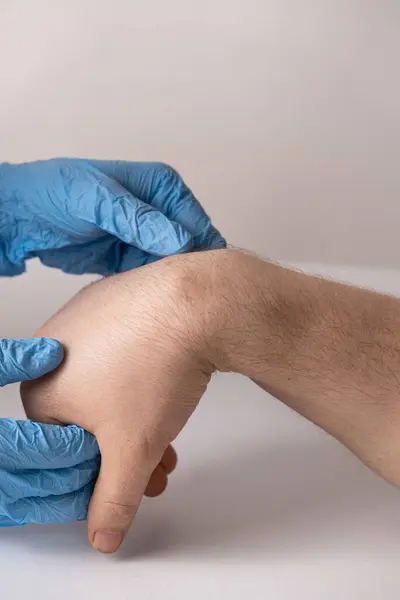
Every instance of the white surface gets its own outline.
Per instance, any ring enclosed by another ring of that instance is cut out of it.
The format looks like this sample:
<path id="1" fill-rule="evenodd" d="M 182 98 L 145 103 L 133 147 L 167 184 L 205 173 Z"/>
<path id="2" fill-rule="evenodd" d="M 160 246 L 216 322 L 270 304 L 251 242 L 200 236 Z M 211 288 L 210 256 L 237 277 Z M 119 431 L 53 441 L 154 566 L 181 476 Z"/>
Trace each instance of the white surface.
<path id="1" fill-rule="evenodd" d="M 0 0 L 0 161 L 66 155 L 168 161 L 179 169 L 232 242 L 278 259 L 400 267 L 398 247 L 400 182 L 399 167 L 400 145 L 400 0 L 87 0 Z"/>
<path id="2" fill-rule="evenodd" d="M 84 524 L 0 530 L 1 598 L 35 598 L 46 600 L 84 600 L 94 598 L 186 600 L 268 598 L 275 600 L 371 600 L 397 600 L 400 592 L 399 562 L 400 550 L 400 492 L 377 478 L 336 442 L 240 377 L 220 376 L 214 380 L 205 399 L 178 442 L 180 463 L 163 498 L 145 501 L 123 550 L 114 557 L 99 556 L 88 546 Z M 68 277 L 33 264 L 27 276 L 2 282 L 1 310 L 4 335 L 27 335 L 87 279 Z M 400 273 L 313 265 L 307 269 L 400 294 Z M 18 416 L 17 388 L 2 390 L 1 416 Z"/>

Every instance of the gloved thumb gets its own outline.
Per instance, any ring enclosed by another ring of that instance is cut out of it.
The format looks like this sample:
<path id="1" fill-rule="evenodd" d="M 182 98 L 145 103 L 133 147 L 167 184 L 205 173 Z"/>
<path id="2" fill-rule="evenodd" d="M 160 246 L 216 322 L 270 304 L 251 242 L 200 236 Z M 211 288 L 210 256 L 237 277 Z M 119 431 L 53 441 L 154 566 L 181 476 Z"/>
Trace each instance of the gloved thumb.
<path id="1" fill-rule="evenodd" d="M 8 339 L 0 339 L 0 386 L 4 386 L 8 384 L 34 379 L 42 376 L 50 372 L 59 366 L 63 359 L 64 355 L 63 347 L 58 341 L 42 337 L 22 340 Z"/>
<path id="2" fill-rule="evenodd" d="M 142 450 L 147 446 L 134 443 L 130 440 L 122 441 L 120 436 L 111 435 L 107 444 L 103 444 L 97 435 L 101 453 L 101 469 L 89 507 L 88 518 L 88 531 L 89 539 L 94 548 L 100 552 L 111 553 L 118 549 L 126 535 L 139 507 L 151 474 L 158 461 L 149 461 L 149 456 Z"/>

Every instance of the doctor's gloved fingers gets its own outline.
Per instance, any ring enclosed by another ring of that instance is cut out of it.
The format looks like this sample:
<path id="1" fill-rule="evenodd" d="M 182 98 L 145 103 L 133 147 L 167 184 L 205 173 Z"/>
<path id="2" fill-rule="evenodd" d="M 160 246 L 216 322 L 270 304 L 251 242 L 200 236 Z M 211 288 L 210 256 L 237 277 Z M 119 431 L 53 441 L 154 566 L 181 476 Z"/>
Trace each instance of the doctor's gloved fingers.
<path id="1" fill-rule="evenodd" d="M 63 469 L 78 466 L 84 462 L 99 457 L 100 453 L 96 439 L 93 435 L 74 425 L 63 427 L 63 426 L 35 423 L 31 421 L 16 421 L 12 419 L 0 419 L 0 469 L 19 471 L 29 469 Z"/>
<path id="2" fill-rule="evenodd" d="M 41 337 L 21 340 L 6 338 L 0 339 L 0 387 L 12 383 L 38 378 L 52 371 L 59 366 L 63 359 L 64 355 L 64 351 L 62 346 L 58 341 Z"/>
<path id="3" fill-rule="evenodd" d="M 127 244 L 109 235 L 103 237 L 82 246 L 71 246 L 61 250 L 40 252 L 38 256 L 42 263 L 46 266 L 60 269 L 66 273 L 79 275 L 82 274 L 95 274 L 106 276 L 131 270 L 149 263 L 159 260 L 160 257 L 149 253 Z"/>
<path id="4" fill-rule="evenodd" d="M 141 163 L 122 161 L 90 161 L 100 170 L 117 181 L 134 196 L 149 204 L 162 213 L 172 221 L 181 224 L 193 237 L 193 249 L 214 249 L 226 247 L 226 241 L 212 224 L 208 215 L 180 175 L 169 165 L 162 163 Z"/>
<path id="5" fill-rule="evenodd" d="M 75 521 L 86 520 L 89 502 L 93 491 L 94 482 L 90 482 L 78 491 L 66 494 L 53 496 L 48 496 L 45 498 L 26 498 L 10 504 L 0 505 L 0 527 L 5 527 L 21 525 L 32 523 L 42 524 L 57 523 L 66 523 Z"/>
<path id="6" fill-rule="evenodd" d="M 219 232 L 212 224 L 210 218 L 201 205 L 176 171 L 167 165 L 161 165 L 158 170 L 158 176 L 159 184 L 151 201 L 152 205 L 157 207 L 164 212 L 169 219 L 179 223 L 189 231 L 193 237 L 193 248 L 198 250 L 222 248 L 226 246 L 226 242 Z"/>
<path id="7" fill-rule="evenodd" d="M 76 217 L 88 223 L 128 244 L 155 255 L 166 256 L 186 251 L 192 248 L 193 242 L 191 234 L 180 224 L 171 220 L 161 212 L 149 204 L 132 194 L 116 181 L 99 172 L 93 173 L 96 183 L 92 187 L 92 192 L 86 194 L 84 203 L 80 202 L 74 209 Z"/>
<path id="8" fill-rule="evenodd" d="M 190 250 L 193 246 L 193 240 L 189 232 L 178 223 L 170 220 L 160 212 L 132 196 L 124 196 L 109 204 L 103 203 L 103 213 L 98 220 L 97 225 L 120 240 L 141 250 L 157 256 L 167 256 L 184 252 Z"/>
<path id="9" fill-rule="evenodd" d="M 95 458 L 74 467 L 62 469 L 50 470 L 30 470 L 15 472 L 8 471 L 0 469 L 0 493 L 1 503 L 7 504 L 21 500 L 25 498 L 45 498 L 49 496 L 59 496 L 78 491 L 83 488 L 89 483 L 94 483 L 97 477 L 100 466 L 100 458 Z"/>

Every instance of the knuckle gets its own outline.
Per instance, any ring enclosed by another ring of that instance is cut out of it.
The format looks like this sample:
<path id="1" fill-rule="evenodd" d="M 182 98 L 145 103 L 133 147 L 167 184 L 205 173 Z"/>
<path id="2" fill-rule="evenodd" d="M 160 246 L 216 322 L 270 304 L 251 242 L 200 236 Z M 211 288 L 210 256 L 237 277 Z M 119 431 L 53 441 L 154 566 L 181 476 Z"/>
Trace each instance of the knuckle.
<path id="1" fill-rule="evenodd" d="M 156 170 L 160 179 L 164 182 L 167 181 L 172 181 L 174 182 L 180 179 L 180 177 L 176 170 L 170 165 L 166 163 L 160 162 L 155 164 Z"/>

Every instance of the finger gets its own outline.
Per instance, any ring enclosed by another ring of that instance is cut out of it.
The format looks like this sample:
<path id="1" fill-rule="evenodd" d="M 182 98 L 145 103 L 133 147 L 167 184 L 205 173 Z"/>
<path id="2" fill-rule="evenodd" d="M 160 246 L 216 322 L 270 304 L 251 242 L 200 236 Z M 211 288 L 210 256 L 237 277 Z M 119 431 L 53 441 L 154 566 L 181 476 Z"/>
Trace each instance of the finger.
<path id="1" fill-rule="evenodd" d="M 37 256 L 43 265 L 50 267 L 59 269 L 70 274 L 89 274 L 93 273 L 105 276 L 116 273 L 116 267 L 120 262 L 120 248 L 127 246 L 119 240 L 108 235 L 103 236 L 83 244 L 70 245 L 64 248 L 59 248 L 40 251 L 35 252 Z M 138 249 L 131 247 L 133 251 L 142 252 Z"/>
<path id="2" fill-rule="evenodd" d="M 87 512 L 90 499 L 93 491 L 94 483 L 90 482 L 78 491 L 58 496 L 49 496 L 45 498 L 26 498 L 10 504 L 0 504 L 0 527 L 5 527 L 23 525 L 30 523 L 44 524 L 53 523 L 64 523 L 83 520 L 87 519 Z"/>
<path id="3" fill-rule="evenodd" d="M 64 355 L 63 347 L 58 341 L 41 337 L 23 340 L 7 339 L 0 339 L 0 387 L 12 383 L 38 378 L 50 372 L 59 366 L 63 359 Z"/>
<path id="4" fill-rule="evenodd" d="M 145 495 L 148 497 L 156 497 L 162 494 L 165 490 L 167 486 L 168 482 L 168 478 L 167 474 L 165 470 L 160 463 L 154 470 L 150 477 L 149 481 L 145 490 Z"/>
<path id="5" fill-rule="evenodd" d="M 115 180 L 110 178 L 89 163 L 82 161 L 76 161 L 80 168 L 85 164 L 85 176 L 83 184 L 81 176 L 79 187 L 75 194 L 83 200 L 77 208 L 77 217 L 95 225 L 100 229 L 116 237 L 122 241 L 152 254 L 160 256 L 166 256 L 190 250 L 193 244 L 192 235 L 181 225 L 172 221 L 156 209 L 129 192 Z"/>
<path id="6" fill-rule="evenodd" d="M 88 532 L 89 538 L 94 548 L 101 552 L 110 553 L 116 551 L 121 544 L 128 531 L 132 521 L 138 509 L 145 491 L 150 476 L 159 460 L 150 460 L 147 442 L 142 444 L 137 442 L 134 444 L 129 440 L 122 441 L 122 436 L 117 433 L 104 441 L 99 437 L 102 459 L 100 473 L 89 508 L 88 521 Z M 119 443 L 114 443 L 117 438 Z"/>
<path id="7" fill-rule="evenodd" d="M 166 472 L 168 474 L 172 473 L 175 469 L 177 465 L 177 460 L 178 460 L 176 452 L 170 444 L 165 451 L 160 463 Z"/>
<path id="8" fill-rule="evenodd" d="M 154 470 L 147 485 L 145 492 L 145 495 L 149 497 L 155 497 L 162 494 L 166 489 L 168 482 L 168 474 L 172 473 L 176 467 L 177 463 L 177 455 L 173 447 L 170 444 L 165 451 L 163 456 L 158 466 Z"/>
<path id="9" fill-rule="evenodd" d="M 222 248 L 226 246 L 226 242 L 217 229 L 213 226 L 209 217 L 198 201 L 177 172 L 171 167 L 162 163 L 139 163 L 124 161 L 91 161 L 98 169 L 117 181 L 126 189 L 136 197 L 149 204 L 175 222 L 181 225 L 193 235 L 194 249 L 210 249 Z"/>
<path id="10" fill-rule="evenodd" d="M 99 449 L 95 438 L 89 433 L 74 425 L 65 427 L 35 423 L 30 421 L 17 421 L 10 419 L 0 419 L 0 468 L 7 470 L 46 469 L 61 469 L 75 466 L 99 456 Z"/>
<path id="11" fill-rule="evenodd" d="M 91 482 L 95 482 L 99 470 L 100 462 L 100 458 L 96 458 L 70 468 L 51 470 L 31 470 L 15 472 L 0 469 L 0 486 L 1 502 L 6 504 L 18 501 L 24 498 L 37 497 L 59 496 L 78 491 Z"/>
<path id="12" fill-rule="evenodd" d="M 140 266 L 156 261 L 159 257 L 148 253 L 134 246 L 130 246 L 116 238 L 107 235 L 82 245 L 74 245 L 61 249 L 41 251 L 36 253 L 39 259 L 46 266 L 60 269 L 65 272 L 71 274 L 84 274 L 93 273 L 105 276 L 134 269 Z"/>
<path id="13" fill-rule="evenodd" d="M 119 255 L 119 260 L 118 265 L 115 270 L 117 273 L 128 271 L 147 264 L 157 261 L 159 257 L 140 250 L 136 248 L 126 245 L 121 242 L 121 247 Z"/>

